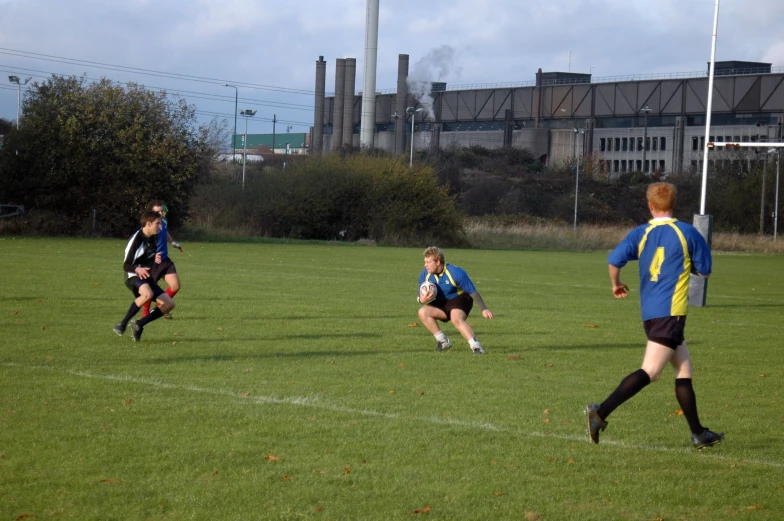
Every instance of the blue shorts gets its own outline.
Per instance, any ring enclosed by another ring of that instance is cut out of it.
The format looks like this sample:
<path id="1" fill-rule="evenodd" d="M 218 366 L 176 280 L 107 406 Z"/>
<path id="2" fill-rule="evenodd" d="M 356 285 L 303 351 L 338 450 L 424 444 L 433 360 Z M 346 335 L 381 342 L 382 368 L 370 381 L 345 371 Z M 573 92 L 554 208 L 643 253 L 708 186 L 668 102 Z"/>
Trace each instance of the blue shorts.
<path id="1" fill-rule="evenodd" d="M 137 276 L 126 279 L 125 284 L 137 299 L 140 295 L 139 290 L 143 285 L 149 285 L 153 293 L 153 300 L 157 300 L 160 295 L 166 293 L 157 284 L 151 276 L 143 280 Z"/>

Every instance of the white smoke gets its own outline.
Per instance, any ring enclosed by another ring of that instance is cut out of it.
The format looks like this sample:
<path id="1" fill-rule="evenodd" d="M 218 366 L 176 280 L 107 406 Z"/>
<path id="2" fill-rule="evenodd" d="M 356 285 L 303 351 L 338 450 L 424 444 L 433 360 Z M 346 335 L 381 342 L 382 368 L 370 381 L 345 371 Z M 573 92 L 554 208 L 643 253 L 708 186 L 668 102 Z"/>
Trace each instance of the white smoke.
<path id="1" fill-rule="evenodd" d="M 427 113 L 427 117 L 435 122 L 435 114 L 433 110 L 432 82 L 444 79 L 451 74 L 460 75 L 460 68 L 455 66 L 454 62 L 455 54 L 455 49 L 448 45 L 442 45 L 428 53 L 415 64 L 407 79 L 408 90 L 417 100 Z"/>

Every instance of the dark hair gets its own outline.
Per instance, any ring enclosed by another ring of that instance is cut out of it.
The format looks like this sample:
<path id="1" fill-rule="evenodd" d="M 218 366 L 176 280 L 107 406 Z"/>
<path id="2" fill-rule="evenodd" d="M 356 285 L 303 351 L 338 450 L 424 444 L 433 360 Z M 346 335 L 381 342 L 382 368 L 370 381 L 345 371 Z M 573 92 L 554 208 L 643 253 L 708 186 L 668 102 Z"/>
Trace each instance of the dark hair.
<path id="1" fill-rule="evenodd" d="M 151 209 L 156 206 L 160 206 L 163 207 L 164 205 L 164 203 L 162 201 L 158 200 L 153 200 L 147 205 L 147 209 L 149 210 L 153 210 Z"/>
<path id="2" fill-rule="evenodd" d="M 149 223 L 160 219 L 161 217 L 160 213 L 150 210 L 146 210 L 141 214 L 140 221 L 141 225 L 144 226 Z"/>

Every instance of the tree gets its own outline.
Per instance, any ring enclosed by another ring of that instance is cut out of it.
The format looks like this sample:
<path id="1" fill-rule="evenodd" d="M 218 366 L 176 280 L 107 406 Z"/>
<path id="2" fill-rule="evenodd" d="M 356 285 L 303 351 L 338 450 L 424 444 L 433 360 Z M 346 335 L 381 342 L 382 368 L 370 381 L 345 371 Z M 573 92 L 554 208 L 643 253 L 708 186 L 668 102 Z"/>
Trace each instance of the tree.
<path id="1" fill-rule="evenodd" d="M 206 137 L 210 134 L 195 125 L 195 109 L 178 97 L 170 97 L 165 91 L 151 92 L 132 82 L 123 87 L 105 79 L 89 84 L 85 77 L 53 77 L 40 84 L 35 82 L 24 98 L 22 125 L 7 135 L 0 156 L 1 176 L 0 199 L 24 205 L 28 209 L 57 220 L 62 226 L 60 233 L 74 233 L 86 228 L 92 209 L 96 210 L 98 232 L 113 235 L 125 235 L 138 225 L 138 214 L 151 199 L 162 199 L 174 210 L 174 219 L 187 216 L 189 195 L 196 180 L 210 158 L 211 152 Z"/>

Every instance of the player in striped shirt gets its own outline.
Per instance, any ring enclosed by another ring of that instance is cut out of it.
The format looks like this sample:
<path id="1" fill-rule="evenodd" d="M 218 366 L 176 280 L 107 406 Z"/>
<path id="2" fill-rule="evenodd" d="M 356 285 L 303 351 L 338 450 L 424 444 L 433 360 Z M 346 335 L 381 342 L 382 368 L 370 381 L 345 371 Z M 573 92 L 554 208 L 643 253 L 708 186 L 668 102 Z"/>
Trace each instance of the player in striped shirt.
<path id="1" fill-rule="evenodd" d="M 159 213 L 152 211 L 145 211 L 141 216 L 140 221 L 142 226 L 130 239 L 126 247 L 123 268 L 125 272 L 125 285 L 133 294 L 135 298 L 124 318 L 112 330 L 118 335 L 122 335 L 131 320 L 145 303 L 156 299 L 157 307 L 145 317 L 130 323 L 133 341 L 139 341 L 146 325 L 162 316 L 175 307 L 174 302 L 155 282 L 151 276 L 151 271 L 155 264 L 161 263 L 161 255 L 157 251 L 158 234 L 161 228 L 161 217 Z"/>

